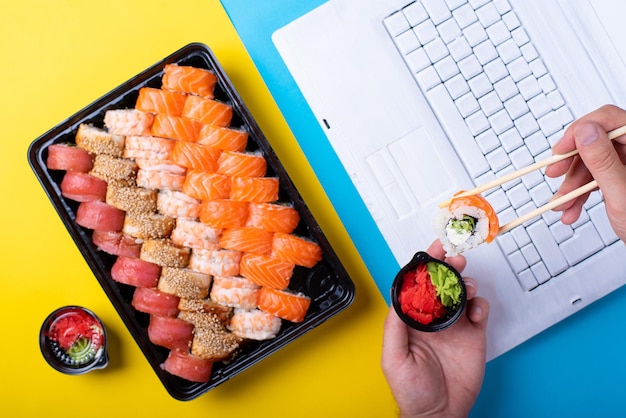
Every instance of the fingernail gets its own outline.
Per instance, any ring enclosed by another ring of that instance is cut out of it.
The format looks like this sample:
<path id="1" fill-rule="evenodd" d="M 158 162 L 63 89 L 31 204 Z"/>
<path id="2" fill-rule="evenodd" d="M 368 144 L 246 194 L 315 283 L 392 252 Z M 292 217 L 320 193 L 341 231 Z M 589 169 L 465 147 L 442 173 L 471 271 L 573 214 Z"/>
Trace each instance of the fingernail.
<path id="1" fill-rule="evenodd" d="M 479 320 L 482 316 L 483 311 L 481 307 L 479 306 L 473 306 L 470 313 L 471 317 L 475 320 Z"/>
<path id="2" fill-rule="evenodd" d="M 598 137 L 598 131 L 595 125 L 589 124 L 582 124 L 577 127 L 575 134 L 576 139 L 580 144 L 585 146 L 590 144 L 594 142 Z"/>

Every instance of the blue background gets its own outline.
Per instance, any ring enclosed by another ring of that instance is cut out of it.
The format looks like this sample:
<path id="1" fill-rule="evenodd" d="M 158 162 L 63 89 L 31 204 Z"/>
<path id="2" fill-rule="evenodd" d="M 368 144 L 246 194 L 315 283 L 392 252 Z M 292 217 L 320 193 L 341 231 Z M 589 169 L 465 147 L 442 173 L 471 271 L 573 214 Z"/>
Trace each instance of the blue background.
<path id="1" fill-rule="evenodd" d="M 472 412 L 471 417 L 626 417 L 626 398 L 622 391 L 626 368 L 624 327 L 622 317 L 626 303 L 626 289 L 620 289 L 518 347 L 488 363 L 482 392 Z M 253 60 L 274 98 L 371 274 L 388 303 L 389 282 L 399 267 L 350 181 L 281 59 L 271 40 L 272 32 L 324 2 L 320 0 L 267 0 L 260 3 L 254 0 L 221 0 Z"/>

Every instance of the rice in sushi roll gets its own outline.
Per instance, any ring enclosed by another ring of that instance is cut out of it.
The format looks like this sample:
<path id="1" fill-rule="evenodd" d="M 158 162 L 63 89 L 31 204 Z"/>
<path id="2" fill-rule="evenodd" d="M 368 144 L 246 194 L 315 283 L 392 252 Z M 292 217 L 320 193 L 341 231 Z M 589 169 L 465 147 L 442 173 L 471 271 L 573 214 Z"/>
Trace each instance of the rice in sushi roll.
<path id="1" fill-rule="evenodd" d="M 453 198 L 448 206 L 441 209 L 435 220 L 435 227 L 438 236 L 446 252 L 446 256 L 454 256 L 473 248 L 485 242 L 492 242 L 499 230 L 499 222 L 496 213 L 489 203 L 481 195 L 471 195 L 473 196 L 457 197 Z"/>

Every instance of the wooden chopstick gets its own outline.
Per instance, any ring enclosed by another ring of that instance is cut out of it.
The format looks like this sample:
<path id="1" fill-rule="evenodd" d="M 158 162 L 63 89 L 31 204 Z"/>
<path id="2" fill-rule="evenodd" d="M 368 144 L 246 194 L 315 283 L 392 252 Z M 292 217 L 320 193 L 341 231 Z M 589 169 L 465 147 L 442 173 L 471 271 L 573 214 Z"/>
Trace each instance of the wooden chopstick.
<path id="1" fill-rule="evenodd" d="M 506 224 L 501 226 L 498 234 L 502 234 L 509 231 L 533 218 L 538 216 L 584 194 L 592 191 L 598 187 L 597 181 L 594 180 L 556 199 L 552 200 L 546 204 Z"/>
<path id="2" fill-rule="evenodd" d="M 531 172 L 542 168 L 546 166 L 571 157 L 578 154 L 578 150 L 577 149 L 564 154 L 556 154 L 546 159 L 532 164 L 517 171 L 513 172 L 477 187 L 471 190 L 460 193 L 453 197 L 464 197 L 482 193 L 486 191 L 499 186 L 510 181 L 523 176 Z M 622 135 L 626 134 L 626 125 L 606 133 L 611 141 Z M 449 206 L 452 199 L 450 199 L 439 204 L 441 208 Z"/>

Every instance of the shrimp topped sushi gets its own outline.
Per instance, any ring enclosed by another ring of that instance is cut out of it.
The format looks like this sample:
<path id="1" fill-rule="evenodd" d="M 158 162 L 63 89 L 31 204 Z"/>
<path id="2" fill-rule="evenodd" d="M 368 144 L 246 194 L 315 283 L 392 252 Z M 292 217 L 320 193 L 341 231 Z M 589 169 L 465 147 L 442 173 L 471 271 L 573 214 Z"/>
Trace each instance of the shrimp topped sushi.
<path id="1" fill-rule="evenodd" d="M 454 256 L 471 249 L 485 242 L 489 243 L 497 236 L 499 229 L 499 222 L 496 212 L 485 198 L 480 195 L 470 195 L 472 196 L 453 197 L 449 205 L 440 210 L 435 220 L 435 228 L 446 252 L 446 256 Z"/>

